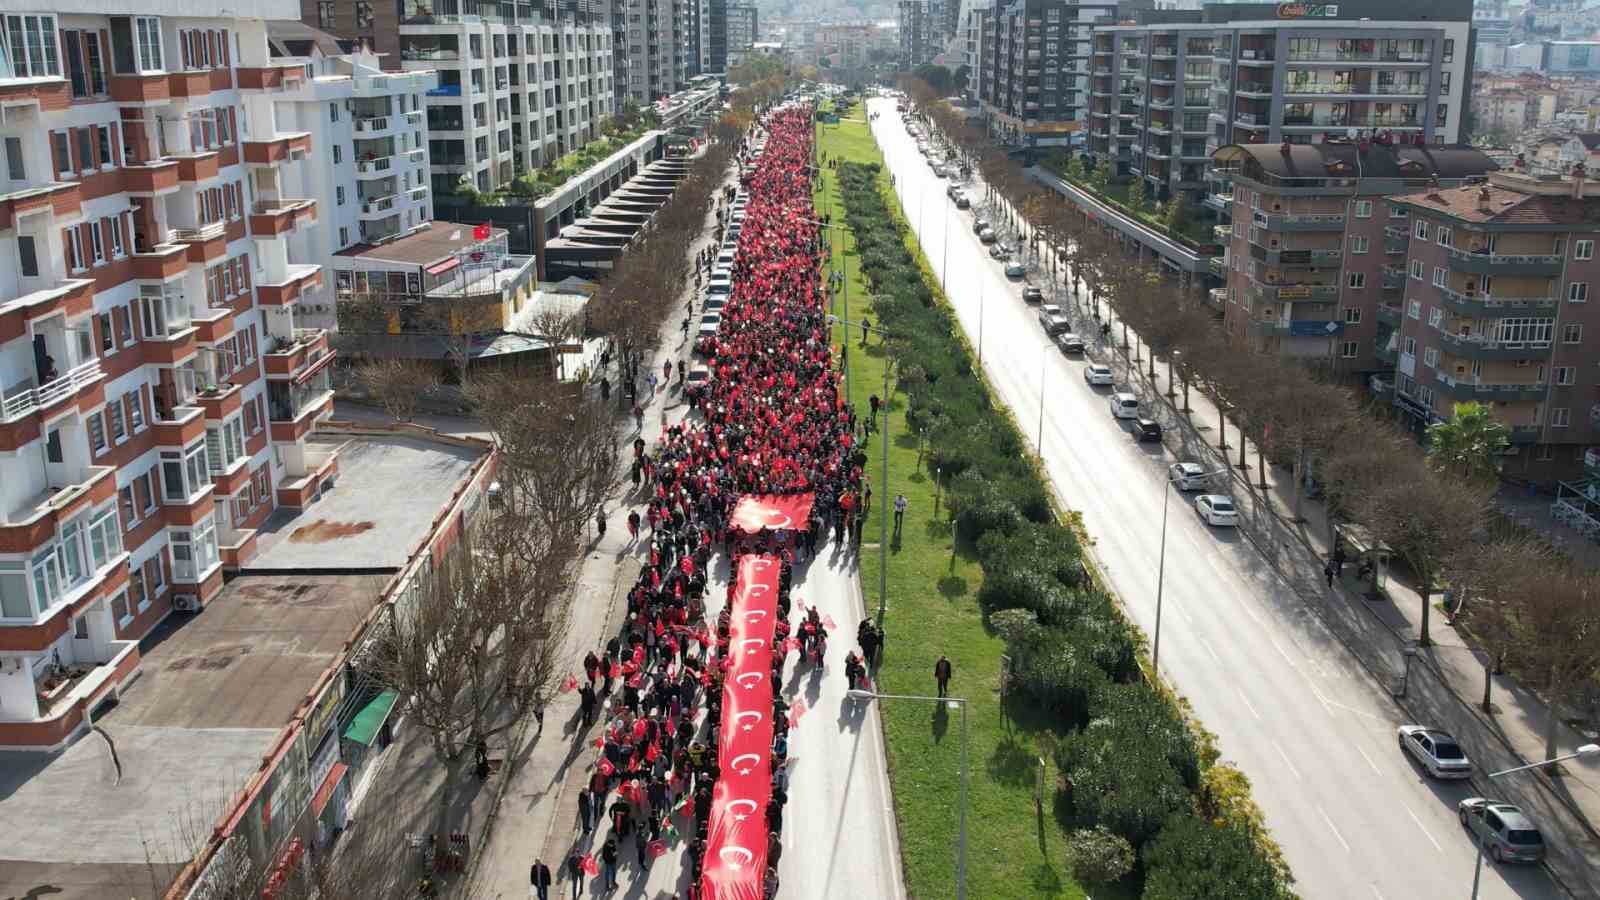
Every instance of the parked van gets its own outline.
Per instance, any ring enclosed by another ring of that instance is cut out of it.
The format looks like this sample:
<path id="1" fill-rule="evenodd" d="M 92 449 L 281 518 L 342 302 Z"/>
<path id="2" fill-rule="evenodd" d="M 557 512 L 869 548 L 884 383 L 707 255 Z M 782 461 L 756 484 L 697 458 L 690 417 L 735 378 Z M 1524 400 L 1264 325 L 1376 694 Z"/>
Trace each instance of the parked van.
<path id="1" fill-rule="evenodd" d="M 1111 394 L 1108 401 L 1111 412 L 1114 417 L 1121 419 L 1130 419 L 1137 418 L 1139 414 L 1139 402 L 1136 396 L 1130 393 L 1119 392 Z"/>

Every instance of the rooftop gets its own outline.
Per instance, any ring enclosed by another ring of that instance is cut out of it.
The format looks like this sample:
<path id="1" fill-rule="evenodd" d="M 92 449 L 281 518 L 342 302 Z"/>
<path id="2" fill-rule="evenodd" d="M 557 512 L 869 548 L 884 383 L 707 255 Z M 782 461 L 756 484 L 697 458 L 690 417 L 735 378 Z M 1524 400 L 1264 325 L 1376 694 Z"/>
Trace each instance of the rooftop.
<path id="1" fill-rule="evenodd" d="M 344 572 L 400 568 L 432 530 L 433 523 L 488 448 L 483 443 L 454 442 L 395 435 L 363 435 L 353 438 L 317 433 L 309 443 L 349 441 L 340 452 L 337 486 L 302 512 L 279 510 L 258 530 L 258 556 L 248 565 L 247 573 L 273 573 L 304 570 Z"/>
<path id="2" fill-rule="evenodd" d="M 1568 195 L 1530 193 L 1494 182 L 1487 184 L 1435 189 L 1391 198 L 1394 202 L 1408 203 L 1421 210 L 1442 214 L 1468 223 L 1514 226 L 1546 226 L 1553 227 L 1584 226 L 1594 230 L 1600 220 L 1600 186 L 1593 187 L 1594 195 L 1581 198 Z"/>
<path id="3" fill-rule="evenodd" d="M 444 262 L 482 243 L 505 239 L 509 235 L 505 229 L 491 228 L 489 237 L 482 239 L 474 238 L 474 226 L 440 221 L 432 221 L 403 237 L 379 244 L 359 244 L 336 253 L 336 258 L 369 260 L 380 262 L 427 266 Z"/>

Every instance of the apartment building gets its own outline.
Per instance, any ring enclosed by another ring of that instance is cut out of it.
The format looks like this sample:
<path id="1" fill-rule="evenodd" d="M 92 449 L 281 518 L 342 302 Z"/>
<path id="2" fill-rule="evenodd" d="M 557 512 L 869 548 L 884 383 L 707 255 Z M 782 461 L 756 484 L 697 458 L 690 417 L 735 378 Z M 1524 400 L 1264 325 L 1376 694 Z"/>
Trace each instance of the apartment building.
<path id="1" fill-rule="evenodd" d="M 992 35 L 992 55 L 988 39 L 979 43 L 984 70 L 980 80 L 980 100 L 990 133 L 1008 144 L 1027 148 L 1066 147 L 1082 128 L 1087 113 L 1088 63 L 1093 20 L 1116 13 L 1116 3 L 1084 3 L 1073 0 L 1013 0 L 997 4 L 983 22 Z"/>
<path id="2" fill-rule="evenodd" d="M 757 8 L 753 5 L 745 4 L 730 4 L 727 8 L 727 40 L 729 54 L 747 52 L 759 37 Z"/>
<path id="3" fill-rule="evenodd" d="M 705 29 L 704 43 L 706 48 L 706 73 L 725 73 L 728 67 L 728 45 L 727 22 L 728 0 L 706 0 Z"/>
<path id="4" fill-rule="evenodd" d="M 1307 360 L 1349 380 L 1391 371 L 1394 359 L 1382 352 L 1392 338 L 1405 285 L 1407 220 L 1403 210 L 1391 209 L 1385 198 L 1438 185 L 1445 191 L 1484 177 L 1495 164 L 1477 149 L 1365 141 L 1342 141 L 1312 144 L 1232 145 L 1217 150 L 1214 163 L 1231 184 L 1231 194 L 1224 195 L 1232 225 L 1216 227 L 1225 254 L 1213 261 L 1225 287 L 1214 289 L 1211 297 L 1223 313 L 1224 330 L 1235 342 L 1253 349 Z"/>
<path id="5" fill-rule="evenodd" d="M 1146 178 L 1160 200 L 1178 192 L 1194 201 L 1205 194 L 1206 155 L 1227 143 L 1310 143 L 1384 133 L 1400 140 L 1452 145 L 1464 139 L 1465 98 L 1470 96 L 1470 0 L 1442 0 L 1396 7 L 1371 0 L 1333 5 L 1283 8 L 1269 4 L 1209 4 L 1199 11 L 1143 11 L 1138 24 L 1097 27 L 1094 38 L 1090 153 L 1110 156 L 1122 172 Z M 1209 120 L 1206 129 L 1197 128 L 1202 112 Z"/>
<path id="6" fill-rule="evenodd" d="M 447 0 L 437 3 L 408 0 L 408 12 L 400 22 L 400 49 L 403 71 L 437 71 L 438 83 L 425 97 L 433 194 L 453 193 L 464 180 L 482 193 L 497 189 L 596 138 L 600 121 L 615 113 L 611 18 L 566 11 L 547 17 L 538 7 L 524 2 L 479 6 L 472 0 Z M 470 14 L 453 11 L 465 8 L 480 11 Z"/>
<path id="7" fill-rule="evenodd" d="M 310 134 L 313 145 L 323 149 L 302 164 L 295 194 L 317 199 L 320 215 L 314 241 L 319 263 L 326 265 L 333 255 L 356 244 L 381 242 L 412 230 L 432 219 L 426 96 L 438 83 L 432 70 L 383 71 L 380 58 L 366 51 L 345 55 L 334 38 L 298 22 L 275 22 L 268 25 L 269 52 L 276 66 L 299 66 L 310 75 L 285 85 L 272 96 L 271 111 L 279 123 Z M 332 307 L 320 302 L 303 310 L 332 328 Z"/>
<path id="8" fill-rule="evenodd" d="M 1394 404 L 1422 425 L 1448 418 L 1455 402 L 1478 400 L 1492 405 L 1496 417 L 1512 428 L 1511 440 L 1520 457 L 1506 471 L 1541 480 L 1581 471 L 1585 448 L 1600 440 L 1600 357 L 1593 342 L 1600 320 L 1590 294 L 1600 288 L 1600 265 L 1594 250 L 1600 239 L 1600 185 L 1581 169 L 1569 176 L 1536 176 L 1522 167 L 1490 174 L 1484 184 L 1426 189 L 1390 198 L 1394 209 L 1406 212 L 1407 267 L 1395 341 L 1389 346 L 1395 363 Z"/>
<path id="9" fill-rule="evenodd" d="M 626 5 L 627 69 L 625 91 L 627 98 L 642 106 L 687 87 L 690 44 L 686 28 L 689 20 L 686 8 L 692 0 L 611 0 L 613 4 Z"/>
<path id="10" fill-rule="evenodd" d="M 985 36 L 989 27 L 988 22 L 993 10 L 994 0 L 971 0 L 965 7 L 965 17 L 960 24 L 964 61 L 968 68 L 966 99 L 973 105 L 981 107 L 983 81 L 985 70 Z M 992 49 L 992 37 L 988 43 Z"/>
<path id="11" fill-rule="evenodd" d="M 303 191 L 312 157 L 327 150 L 280 112 L 275 98 L 308 75 L 302 66 L 278 66 L 269 56 L 265 19 L 297 19 L 299 6 L 289 0 L 262 0 L 248 17 L 227 16 L 198 0 L 167 0 L 160 15 L 108 14 L 104 2 L 59 0 L 48 8 L 0 13 L 0 319 L 0 441 L 4 441 L 0 542 L 0 747 L 57 747 L 83 728 L 87 713 L 139 667 L 138 642 L 174 608 L 200 609 L 222 589 L 222 568 L 246 564 L 255 552 L 256 530 L 276 508 L 303 506 L 338 465 L 334 453 L 307 445 L 307 437 L 332 408 L 327 334 L 297 325 L 297 308 L 326 294 L 316 237 L 324 210 Z"/>
<path id="12" fill-rule="evenodd" d="M 900 68 L 908 71 L 931 61 L 944 52 L 944 43 L 948 36 L 944 32 L 946 0 L 899 0 L 898 15 L 900 50 Z"/>

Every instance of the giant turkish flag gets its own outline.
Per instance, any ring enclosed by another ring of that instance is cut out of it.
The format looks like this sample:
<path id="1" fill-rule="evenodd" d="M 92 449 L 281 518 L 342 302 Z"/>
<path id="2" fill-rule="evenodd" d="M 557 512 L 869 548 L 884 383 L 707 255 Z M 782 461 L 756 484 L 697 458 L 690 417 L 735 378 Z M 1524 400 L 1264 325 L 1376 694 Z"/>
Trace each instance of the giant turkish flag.
<path id="1" fill-rule="evenodd" d="M 808 526 L 814 499 L 813 493 L 782 495 L 750 495 L 741 497 L 737 502 L 729 518 L 729 525 L 749 534 L 756 534 L 764 528 L 773 529 L 794 529 L 805 530 Z"/>
<path id="2" fill-rule="evenodd" d="M 738 558 L 736 588 L 730 600 L 730 625 L 727 674 L 724 683 L 719 752 L 720 775 L 714 787 L 700 892 L 703 900 L 760 900 L 766 867 L 768 833 L 765 811 L 771 795 L 771 751 L 774 729 L 772 720 L 774 695 L 770 675 L 775 624 L 780 563 L 774 556 L 751 555 Z"/>

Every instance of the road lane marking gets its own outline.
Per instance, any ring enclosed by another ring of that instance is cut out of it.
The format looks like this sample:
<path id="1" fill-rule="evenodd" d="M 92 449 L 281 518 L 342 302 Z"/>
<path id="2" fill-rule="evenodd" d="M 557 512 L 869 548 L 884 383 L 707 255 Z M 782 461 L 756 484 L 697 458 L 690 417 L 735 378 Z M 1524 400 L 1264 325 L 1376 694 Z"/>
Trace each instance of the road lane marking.
<path id="1" fill-rule="evenodd" d="M 1290 666 L 1298 669 L 1294 660 L 1281 646 L 1275 637 L 1268 637 L 1271 644 Z"/>
<path id="2" fill-rule="evenodd" d="M 1202 638 L 1197 638 L 1197 640 L 1218 665 L 1222 665 L 1224 663 L 1212 647 L 1209 642 Z"/>
<path id="3" fill-rule="evenodd" d="M 1317 809 L 1330 831 L 1344 848 L 1347 852 L 1351 852 L 1351 847 L 1342 836 L 1322 807 L 1318 804 Z"/>
<path id="4" fill-rule="evenodd" d="M 1240 700 L 1251 714 L 1255 718 L 1259 721 L 1261 717 L 1257 711 L 1249 701 L 1240 688 L 1236 686 L 1235 689 Z"/>
<path id="5" fill-rule="evenodd" d="M 1375 885 L 1369 885 L 1372 893 L 1377 900 L 1387 900 L 1384 897 Z"/>
<path id="6" fill-rule="evenodd" d="M 1442 847 L 1423 824 L 1407 804 L 1402 801 L 1402 805 L 1417 826 L 1434 846 L 1437 851 L 1442 853 Z"/>
<path id="7" fill-rule="evenodd" d="M 1303 779 L 1287 754 L 1277 742 L 1273 740 L 1272 745 L 1292 775 L 1298 781 Z"/>
<path id="8" fill-rule="evenodd" d="M 1382 774 L 1381 770 L 1359 745 L 1355 745 L 1357 750 L 1373 771 L 1381 776 Z"/>

